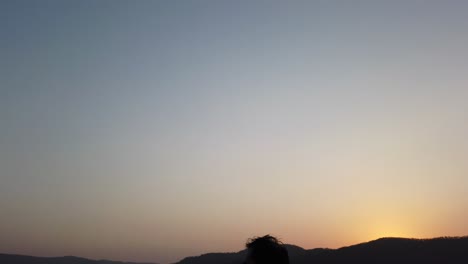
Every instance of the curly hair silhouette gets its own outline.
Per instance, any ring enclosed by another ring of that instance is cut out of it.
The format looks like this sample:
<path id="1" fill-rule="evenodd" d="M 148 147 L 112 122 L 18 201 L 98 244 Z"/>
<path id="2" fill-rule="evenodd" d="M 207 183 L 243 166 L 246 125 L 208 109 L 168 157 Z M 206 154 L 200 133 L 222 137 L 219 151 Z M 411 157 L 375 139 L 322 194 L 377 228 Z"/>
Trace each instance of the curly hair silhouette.
<path id="1" fill-rule="evenodd" d="M 270 235 L 266 235 L 261 237 L 255 237 L 248 240 L 246 244 L 248 251 L 247 257 L 244 264 L 289 264 L 289 257 L 288 252 L 286 248 L 281 241 L 274 237 Z"/>

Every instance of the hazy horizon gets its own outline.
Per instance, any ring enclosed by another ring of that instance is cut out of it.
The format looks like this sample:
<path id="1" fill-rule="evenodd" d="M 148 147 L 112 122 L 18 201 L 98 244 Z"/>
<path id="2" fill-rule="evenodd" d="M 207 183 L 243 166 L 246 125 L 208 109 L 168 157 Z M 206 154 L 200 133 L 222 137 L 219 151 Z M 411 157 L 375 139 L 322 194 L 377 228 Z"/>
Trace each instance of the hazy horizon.
<path id="1" fill-rule="evenodd" d="M 415 238 L 393 237 L 383 237 L 376 239 L 368 241 L 364 241 L 351 245 L 346 245 L 341 247 L 333 248 L 328 247 L 306 248 L 290 243 L 283 243 L 280 239 L 279 243 L 285 246 L 290 253 L 292 248 L 294 253 L 297 247 L 301 248 L 301 249 L 306 251 L 313 250 L 341 250 L 351 248 L 358 249 L 361 245 L 366 244 L 366 248 L 372 248 L 372 246 L 379 241 L 391 239 L 394 240 L 403 240 L 399 241 L 401 246 L 401 242 L 406 243 L 407 240 L 413 241 L 413 240 L 426 242 L 443 239 L 441 241 L 448 240 L 455 241 L 458 239 L 467 239 L 468 236 L 442 236 L 444 237 L 424 238 Z M 199 254 L 188 256 L 183 257 L 173 262 L 174 263 L 178 263 L 186 259 L 192 259 L 196 258 L 209 256 L 213 254 L 234 254 L 238 253 L 242 254 L 246 249 L 244 243 L 241 248 L 237 250 L 234 249 L 230 252 L 203 252 Z M 43 255 L 39 256 L 35 256 L 22 254 L 17 254 L 18 256 L 56 258 L 70 257 L 85 258 L 94 261 L 100 261 L 104 260 L 107 261 L 128 262 L 132 262 L 134 263 L 138 261 L 115 259 L 104 259 L 106 258 L 97 259 L 87 258 L 82 256 L 68 255 L 47 256 Z M 453 248 L 449 248 L 452 250 L 457 251 L 460 245 L 455 244 Z M 390 249 L 391 250 L 392 243 L 387 243 L 387 250 Z M 409 246 L 408 248 L 414 254 L 414 247 Z M 0 254 L 12 255 L 16 255 L 11 253 L 0 252 Z M 433 243 L 433 248 L 440 249 L 440 245 L 434 245 Z M 142 262 L 145 263 L 151 263 L 160 264 L 155 262 Z M 445 254 L 441 254 L 445 257 L 450 257 Z M 379 256 L 381 257 L 385 257 L 385 254 Z M 401 247 L 398 253 L 402 254 L 401 253 Z M 298 257 L 293 253 L 293 257 Z M 255 238 L 259 236 L 254 236 L 251 238 Z M 373 251 L 369 251 L 367 254 L 371 253 Z M 429 249 L 425 248 L 425 252 Z M 269 234 L 262 234 L 265 235 L 271 235 Z M 445 246 L 449 246 L 446 243 Z"/>
<path id="2" fill-rule="evenodd" d="M 467 235 L 468 199 L 468 102 L 468 3 L 457 1 L 164 1 L 7 1 L 0 2 L 0 128 L 0 252 L 45 256 L 73 255 L 96 259 L 109 259 L 169 263 L 191 255 L 241 249 L 247 238 L 268 233 L 277 235 L 285 242 L 306 248 L 327 247 L 334 248 L 388 236 L 424 238 Z"/>

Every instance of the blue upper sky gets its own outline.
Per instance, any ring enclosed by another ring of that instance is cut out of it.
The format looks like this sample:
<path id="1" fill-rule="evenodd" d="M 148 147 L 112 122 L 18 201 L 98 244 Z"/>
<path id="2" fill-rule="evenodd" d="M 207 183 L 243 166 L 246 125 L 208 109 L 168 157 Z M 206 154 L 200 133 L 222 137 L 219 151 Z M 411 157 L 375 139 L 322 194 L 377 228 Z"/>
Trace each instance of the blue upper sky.
<path id="1" fill-rule="evenodd" d="M 466 157 L 468 153 L 468 88 L 468 4 L 461 1 L 54 1 L 1 1 L 0 6 L 0 204 L 3 213 L 0 228 L 0 251 L 42 255 L 79 255 L 87 257 L 169 262 L 188 255 L 212 251 L 232 251 L 241 249 L 247 237 L 264 233 L 277 233 L 288 242 L 307 247 L 335 247 L 387 235 L 424 237 L 467 234 L 466 225 L 456 219 L 466 219 L 468 210 Z"/>

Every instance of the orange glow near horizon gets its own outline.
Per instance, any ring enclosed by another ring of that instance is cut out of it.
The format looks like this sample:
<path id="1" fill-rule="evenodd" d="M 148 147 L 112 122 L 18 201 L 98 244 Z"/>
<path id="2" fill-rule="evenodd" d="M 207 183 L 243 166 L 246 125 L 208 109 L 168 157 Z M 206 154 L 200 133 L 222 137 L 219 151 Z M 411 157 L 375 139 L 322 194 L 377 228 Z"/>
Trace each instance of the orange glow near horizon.
<path id="1" fill-rule="evenodd" d="M 468 1 L 375 1 L 135 1 L 25 1 L 3 0 L 0 4 L 0 252 L 48 256 L 74 255 L 96 259 L 110 259 L 141 262 L 173 263 L 185 257 L 211 252 L 240 251 L 249 237 L 271 234 L 304 248 L 326 247 L 337 248 L 389 236 L 421 238 L 468 235 Z"/>

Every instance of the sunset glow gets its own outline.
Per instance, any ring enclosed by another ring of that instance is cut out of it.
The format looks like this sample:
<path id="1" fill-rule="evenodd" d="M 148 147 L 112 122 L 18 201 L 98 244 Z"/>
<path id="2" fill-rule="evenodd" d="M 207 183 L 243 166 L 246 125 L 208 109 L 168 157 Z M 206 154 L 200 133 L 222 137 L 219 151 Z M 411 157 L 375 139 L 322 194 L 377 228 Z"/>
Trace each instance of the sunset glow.
<path id="1" fill-rule="evenodd" d="M 337 248 L 385 237 L 405 237 L 424 238 L 468 235 L 468 15 L 468 1 L 160 1 L 7 1 L 0 2 L 0 211 L 0 252 L 44 256 L 74 255 L 95 259 L 173 263 L 185 257 L 211 252 L 232 252 L 242 250 L 248 237 L 270 234 L 280 237 L 284 242 L 307 248 L 326 247 Z"/>

